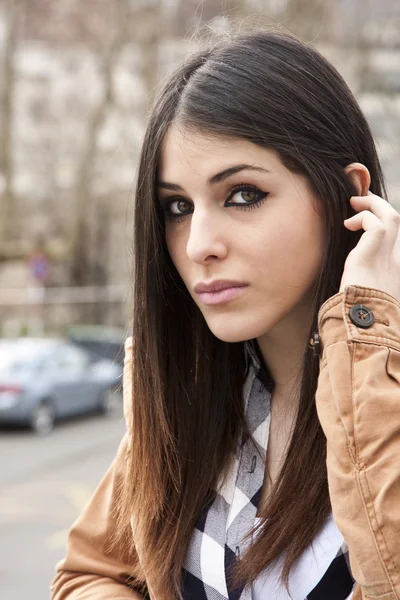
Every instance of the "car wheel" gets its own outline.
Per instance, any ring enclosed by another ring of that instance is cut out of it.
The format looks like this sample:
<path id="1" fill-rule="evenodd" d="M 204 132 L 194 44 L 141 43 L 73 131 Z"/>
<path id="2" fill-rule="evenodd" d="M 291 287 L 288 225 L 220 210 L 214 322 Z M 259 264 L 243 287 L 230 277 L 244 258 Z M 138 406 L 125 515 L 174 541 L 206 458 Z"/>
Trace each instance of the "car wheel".
<path id="1" fill-rule="evenodd" d="M 34 408 L 31 419 L 31 427 L 34 432 L 39 435 L 47 435 L 53 430 L 54 426 L 55 418 L 54 409 L 49 401 L 43 401 Z"/>
<path id="2" fill-rule="evenodd" d="M 121 391 L 117 391 L 110 389 L 106 389 L 102 396 L 99 407 L 99 412 L 106 416 L 119 416 L 122 412 L 122 395 Z"/>

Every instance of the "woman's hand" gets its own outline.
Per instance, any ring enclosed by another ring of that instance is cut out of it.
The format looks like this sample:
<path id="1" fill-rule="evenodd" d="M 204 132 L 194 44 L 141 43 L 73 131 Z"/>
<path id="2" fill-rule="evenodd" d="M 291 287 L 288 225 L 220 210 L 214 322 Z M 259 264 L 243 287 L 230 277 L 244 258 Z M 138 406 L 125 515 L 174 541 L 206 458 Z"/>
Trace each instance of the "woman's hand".
<path id="1" fill-rule="evenodd" d="M 358 214 L 344 221 L 345 227 L 351 231 L 365 230 L 357 245 L 349 254 L 346 261 L 340 287 L 341 293 L 347 285 L 356 285 L 378 289 L 391 295 L 400 302 L 400 215 L 388 202 L 369 191 L 367 196 L 355 196 L 350 199 L 351 205 Z"/>

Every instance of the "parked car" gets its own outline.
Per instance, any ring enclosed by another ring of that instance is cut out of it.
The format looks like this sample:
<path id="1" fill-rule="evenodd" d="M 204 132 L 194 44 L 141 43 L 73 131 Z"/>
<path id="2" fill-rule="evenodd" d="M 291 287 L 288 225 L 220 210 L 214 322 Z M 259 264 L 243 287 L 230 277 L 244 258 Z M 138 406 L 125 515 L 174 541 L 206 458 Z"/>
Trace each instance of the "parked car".
<path id="1" fill-rule="evenodd" d="M 57 420 L 95 411 L 107 414 L 114 413 L 122 407 L 122 368 L 119 363 L 103 358 L 88 350 L 78 346 L 69 340 L 41 338 L 19 338 L 0 340 L 0 424 L 15 424 L 28 425 L 36 432 L 42 434 L 49 433 Z"/>
<path id="2" fill-rule="evenodd" d="M 67 338 L 79 345 L 95 353 L 104 358 L 116 361 L 123 367 L 124 355 L 124 343 L 128 333 L 121 328 L 99 325 L 74 325 L 68 327 L 66 333 Z"/>

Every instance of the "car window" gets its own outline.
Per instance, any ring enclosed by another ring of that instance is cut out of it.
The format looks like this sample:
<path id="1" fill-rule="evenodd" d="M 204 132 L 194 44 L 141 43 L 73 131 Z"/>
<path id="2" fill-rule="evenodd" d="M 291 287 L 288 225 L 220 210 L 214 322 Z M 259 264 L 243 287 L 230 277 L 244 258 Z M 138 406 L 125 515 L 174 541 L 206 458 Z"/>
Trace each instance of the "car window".
<path id="1" fill-rule="evenodd" d="M 15 374 L 33 370 L 37 367 L 38 361 L 37 355 L 25 348 L 16 347 L 15 345 L 2 343 L 0 346 L 0 373 Z"/>
<path id="2" fill-rule="evenodd" d="M 36 365 L 36 361 L 19 359 L 18 357 L 0 357 L 0 373 L 8 373 L 12 374 L 22 372 L 30 371 L 35 369 Z"/>
<path id="3" fill-rule="evenodd" d="M 82 350 L 78 348 L 71 346 L 65 346 L 60 349 L 59 363 L 64 367 L 72 371 L 80 371 L 86 369 L 90 361 L 88 355 Z"/>
<path id="4" fill-rule="evenodd" d="M 55 351 L 53 355 L 48 357 L 43 365 L 46 371 L 60 371 L 66 373 L 79 373 L 85 370 L 88 366 L 90 362 L 89 356 L 81 349 L 70 346 L 61 346 Z"/>

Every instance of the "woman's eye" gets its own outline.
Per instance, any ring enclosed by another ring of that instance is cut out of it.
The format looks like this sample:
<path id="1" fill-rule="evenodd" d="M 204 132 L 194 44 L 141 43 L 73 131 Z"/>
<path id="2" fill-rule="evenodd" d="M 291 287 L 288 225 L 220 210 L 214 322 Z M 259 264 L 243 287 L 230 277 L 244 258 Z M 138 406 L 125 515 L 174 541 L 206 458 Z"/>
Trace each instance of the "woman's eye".
<path id="1" fill-rule="evenodd" d="M 243 184 L 235 187 L 230 193 L 223 206 L 230 207 L 235 207 L 241 210 L 249 210 L 260 206 L 269 193 L 262 191 L 256 187 Z M 191 202 L 182 198 L 170 198 L 164 205 L 164 210 L 166 218 L 169 222 L 180 222 L 195 210 Z"/>
<path id="2" fill-rule="evenodd" d="M 229 205 L 251 205 L 259 202 L 265 199 L 268 194 L 262 191 L 256 187 L 250 186 L 240 186 L 232 191 L 228 199 Z"/>
<path id="3" fill-rule="evenodd" d="M 169 210 L 171 215 L 178 216 L 179 216 L 186 212 L 190 207 L 190 203 L 185 200 L 181 199 L 173 201 L 169 204 Z"/>
<path id="4" fill-rule="evenodd" d="M 192 212 L 191 203 L 186 200 L 182 198 L 178 198 L 169 200 L 164 206 L 164 211 L 167 221 L 171 222 L 179 222 Z"/>

